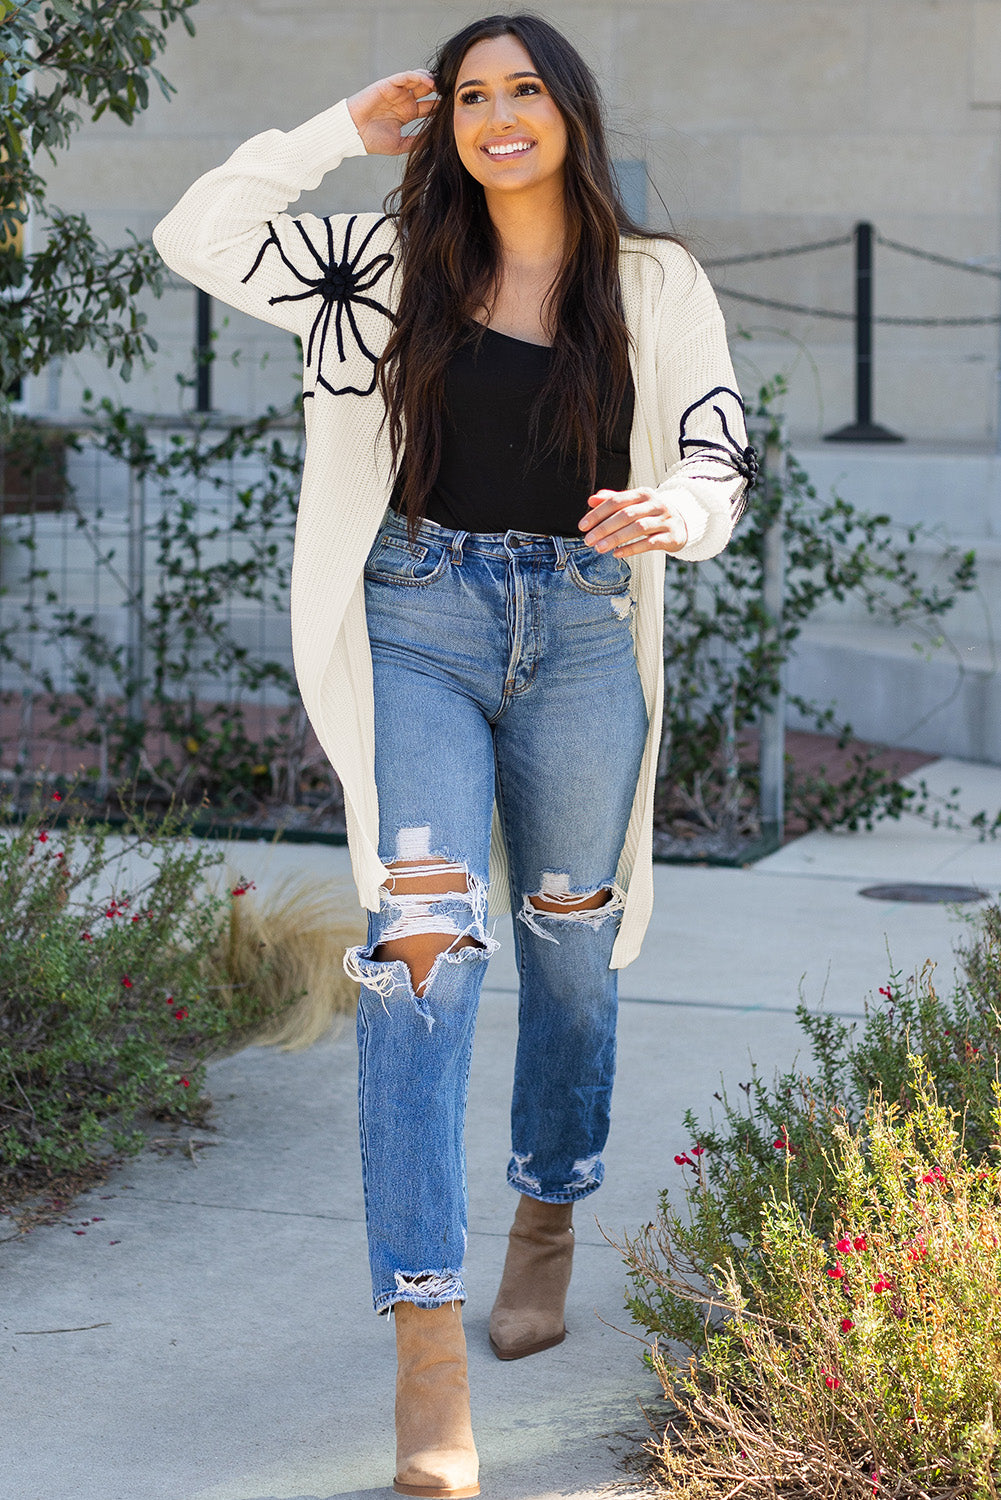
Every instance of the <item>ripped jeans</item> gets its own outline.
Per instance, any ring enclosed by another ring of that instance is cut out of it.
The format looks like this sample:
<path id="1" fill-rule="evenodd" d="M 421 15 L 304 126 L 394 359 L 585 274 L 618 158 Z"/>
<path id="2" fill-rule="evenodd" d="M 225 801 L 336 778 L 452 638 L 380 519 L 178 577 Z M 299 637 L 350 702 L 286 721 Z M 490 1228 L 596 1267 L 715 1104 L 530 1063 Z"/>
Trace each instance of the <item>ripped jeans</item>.
<path id="1" fill-rule="evenodd" d="M 498 945 L 485 926 L 488 859 L 495 797 L 509 861 L 515 951 L 519 975 L 519 1031 L 512 1105 L 509 1180 L 518 1191 L 546 1202 L 567 1203 L 595 1191 L 602 1179 L 615 1057 L 617 972 L 608 968 L 624 899 L 614 880 L 636 786 L 648 721 L 632 643 L 628 564 L 575 539 L 518 533 L 468 534 L 425 521 L 412 545 L 403 522 L 390 512 L 365 564 L 365 600 L 373 660 L 380 859 L 400 868 L 369 921 L 367 945 L 349 951 L 344 966 L 362 985 L 358 1012 L 360 1135 L 375 1310 L 405 1299 L 425 1308 L 462 1298 L 466 1227 L 465 1108 L 474 1025 L 487 958 Z M 407 962 L 374 956 L 381 943 L 431 932 L 445 935 L 426 980 L 415 988 Z M 436 875 L 432 895 L 408 890 L 424 872 Z"/>

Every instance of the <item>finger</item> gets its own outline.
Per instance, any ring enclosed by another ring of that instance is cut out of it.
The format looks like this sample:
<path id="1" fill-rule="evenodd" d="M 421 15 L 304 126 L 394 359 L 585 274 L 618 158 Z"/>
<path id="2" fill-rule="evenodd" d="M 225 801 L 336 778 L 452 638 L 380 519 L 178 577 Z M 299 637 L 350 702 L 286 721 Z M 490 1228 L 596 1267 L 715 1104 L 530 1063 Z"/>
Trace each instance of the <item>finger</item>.
<path id="1" fill-rule="evenodd" d="M 412 90 L 419 88 L 422 93 L 434 92 L 434 78 L 425 68 L 397 73 L 388 77 L 385 82 Z"/>
<path id="2" fill-rule="evenodd" d="M 588 505 L 593 507 L 590 514 L 585 516 L 579 524 L 580 529 L 586 532 L 598 525 L 625 507 L 650 502 L 653 497 L 649 489 L 642 488 L 620 492 L 607 490 L 598 491 L 588 499 Z"/>
<path id="3" fill-rule="evenodd" d="M 628 531 L 630 538 L 642 536 L 653 530 L 666 519 L 653 502 L 646 500 L 629 500 L 624 494 L 609 512 L 603 513 L 604 507 L 595 512 L 596 523 L 586 535 L 587 543 L 603 551 L 625 539 L 622 533 Z"/>
<path id="4" fill-rule="evenodd" d="M 617 541 L 611 550 L 615 557 L 627 557 L 650 551 L 662 551 L 673 553 L 682 550 L 687 543 L 688 537 L 687 528 L 682 520 L 670 517 L 665 523 L 654 531 L 649 531 L 633 537 L 623 537 Z"/>
<path id="5" fill-rule="evenodd" d="M 625 507 L 635 503 L 636 497 L 630 492 L 613 492 L 605 499 L 595 500 L 595 508 L 579 522 L 580 529 L 586 532 L 594 529 L 611 517 L 613 517 Z"/>

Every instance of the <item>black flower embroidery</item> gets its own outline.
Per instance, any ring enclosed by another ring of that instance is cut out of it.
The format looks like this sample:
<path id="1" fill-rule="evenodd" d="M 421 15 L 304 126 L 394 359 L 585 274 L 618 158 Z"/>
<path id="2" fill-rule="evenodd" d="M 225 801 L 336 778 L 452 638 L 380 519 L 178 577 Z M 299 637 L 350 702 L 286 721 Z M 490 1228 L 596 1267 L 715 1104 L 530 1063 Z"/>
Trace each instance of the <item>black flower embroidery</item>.
<path id="1" fill-rule="evenodd" d="M 362 265 L 370 241 L 386 219 L 377 220 L 352 256 L 351 241 L 357 215 L 348 221 L 340 260 L 335 255 L 331 220 L 325 220 L 327 244 L 325 257 L 312 242 L 297 219 L 293 223 L 316 264 L 319 274 L 315 277 L 305 276 L 287 256 L 272 223 L 268 223 L 269 233 L 251 269 L 243 279 L 245 284 L 256 273 L 270 247 L 274 245 L 283 263 L 303 287 L 303 291 L 268 298 L 271 304 L 318 298 L 319 306 L 309 332 L 305 355 L 306 370 L 314 369 L 316 383 L 334 395 L 353 394 L 364 396 L 371 394 L 375 387 L 375 369 L 379 356 L 369 348 L 359 329 L 353 307 L 360 305 L 374 310 L 393 323 L 393 314 L 388 307 L 366 295 L 381 279 L 394 262 L 394 256 L 384 251 Z M 353 336 L 358 352 L 372 364 L 371 382 L 363 389 L 356 385 L 332 383 L 325 373 L 328 340 L 332 323 L 339 365 L 349 365 L 349 377 L 356 374 L 345 345 L 345 322 Z"/>
<path id="2" fill-rule="evenodd" d="M 741 446 L 732 429 L 744 434 L 744 406 L 738 393 L 727 387 L 716 387 L 690 406 L 682 415 L 680 426 L 679 451 L 682 459 L 698 456 L 708 459 L 707 472 L 694 477 L 729 482 L 735 471 L 745 482 L 732 501 L 736 518 L 743 512 L 748 492 L 754 487 L 757 478 L 759 463 L 756 451 L 752 445 Z M 697 431 L 689 435 L 689 426 L 697 426 Z"/>

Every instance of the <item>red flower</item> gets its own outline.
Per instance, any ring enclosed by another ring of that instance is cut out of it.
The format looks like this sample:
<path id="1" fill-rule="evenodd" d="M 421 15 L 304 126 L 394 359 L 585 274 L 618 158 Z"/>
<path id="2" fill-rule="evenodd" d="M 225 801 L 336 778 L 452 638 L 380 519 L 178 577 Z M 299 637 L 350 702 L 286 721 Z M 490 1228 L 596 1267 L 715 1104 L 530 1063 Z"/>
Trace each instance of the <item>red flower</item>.
<path id="1" fill-rule="evenodd" d="M 92 942 L 93 940 L 92 935 L 88 932 L 81 933 L 81 941 Z"/>
<path id="2" fill-rule="evenodd" d="M 843 1238 L 836 1242 L 836 1249 L 839 1254 L 846 1255 L 851 1253 L 852 1249 L 852 1242 L 847 1238 Z"/>
<path id="3" fill-rule="evenodd" d="M 888 987 L 879 987 L 879 993 L 889 999 L 892 999 L 892 990 Z"/>
<path id="4" fill-rule="evenodd" d="M 847 1334 L 855 1326 L 853 1321 L 850 1318 L 846 1317 L 841 1322 L 840 1326 L 843 1334 Z"/>
<path id="5" fill-rule="evenodd" d="M 854 1249 L 858 1252 L 864 1252 L 867 1248 L 867 1239 L 863 1236 L 858 1236 L 853 1241 Z"/>
<path id="6" fill-rule="evenodd" d="M 44 829 L 37 835 L 37 841 L 44 844 L 44 843 L 48 842 L 48 834 Z"/>
<path id="7" fill-rule="evenodd" d="M 828 1389 L 837 1389 L 840 1385 L 840 1379 L 829 1374 L 825 1376 L 825 1383 Z"/>
<path id="8" fill-rule="evenodd" d="M 923 1236 L 918 1235 L 908 1250 L 908 1257 L 912 1262 L 916 1262 L 927 1255 L 928 1251 L 927 1243 Z"/>
<path id="9" fill-rule="evenodd" d="M 62 795 L 58 791 L 53 793 L 51 799 L 58 802 L 62 800 Z"/>
<path id="10" fill-rule="evenodd" d="M 75 1235 L 81 1236 L 86 1234 L 86 1230 L 82 1229 L 76 1229 L 72 1231 Z"/>
<path id="11" fill-rule="evenodd" d="M 675 1163 L 679 1165 L 688 1165 L 694 1167 L 695 1163 L 690 1158 L 687 1153 L 674 1156 Z"/>
<path id="12" fill-rule="evenodd" d="M 130 977 L 126 975 L 122 979 L 122 983 L 123 987 L 128 988 L 133 988 L 133 983 Z"/>
<path id="13" fill-rule="evenodd" d="M 58 860 L 65 860 L 65 855 L 63 851 L 58 851 L 55 857 Z"/>
<path id="14" fill-rule="evenodd" d="M 891 1283 L 881 1276 L 872 1287 L 873 1292 L 879 1294 L 891 1290 Z"/>
<path id="15" fill-rule="evenodd" d="M 142 919 L 140 914 L 134 914 L 131 918 L 131 922 L 134 924 L 139 922 Z"/>
<path id="16" fill-rule="evenodd" d="M 173 1013 L 176 1020 L 182 1020 L 187 1018 L 189 1014 L 187 1007 L 182 1007 Z"/>
<path id="17" fill-rule="evenodd" d="M 827 1268 L 827 1275 L 831 1278 L 838 1279 L 842 1279 L 846 1274 L 839 1261 L 833 1268 Z"/>
<path id="18" fill-rule="evenodd" d="M 186 1077 L 182 1077 L 179 1081 L 181 1086 L 186 1088 L 190 1087 L 190 1081 Z"/>
<path id="19" fill-rule="evenodd" d="M 797 1155 L 797 1149 L 790 1141 L 786 1125 L 780 1126 L 780 1137 L 773 1142 L 774 1149 L 780 1150 L 784 1149 L 789 1155 Z"/>
<path id="20" fill-rule="evenodd" d="M 256 889 L 255 884 L 251 881 L 242 881 L 232 889 L 231 894 L 234 896 L 240 896 L 244 894 L 249 890 Z"/>
<path id="21" fill-rule="evenodd" d="M 921 1179 L 923 1183 L 928 1184 L 936 1183 L 945 1185 L 947 1180 L 945 1176 L 940 1170 L 936 1168 L 930 1173 L 924 1175 Z"/>

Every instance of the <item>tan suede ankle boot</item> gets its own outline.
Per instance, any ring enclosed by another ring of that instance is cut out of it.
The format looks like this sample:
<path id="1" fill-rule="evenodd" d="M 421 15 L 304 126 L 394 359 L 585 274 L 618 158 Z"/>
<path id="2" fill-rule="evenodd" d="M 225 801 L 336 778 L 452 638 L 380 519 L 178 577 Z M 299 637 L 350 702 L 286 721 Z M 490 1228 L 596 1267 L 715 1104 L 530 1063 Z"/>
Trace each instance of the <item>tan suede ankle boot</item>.
<path id="1" fill-rule="evenodd" d="M 466 1349 L 459 1302 L 430 1309 L 418 1307 L 408 1302 L 398 1302 L 393 1306 L 397 1348 L 396 1420 L 397 1464 L 393 1487 L 400 1494 L 434 1500 L 462 1500 L 479 1494 L 478 1459 L 471 1428 Z"/>
<path id="2" fill-rule="evenodd" d="M 497 1357 L 505 1361 L 521 1358 L 559 1344 L 565 1337 L 564 1306 L 571 1274 L 573 1249 L 572 1204 L 546 1203 L 521 1195 L 511 1230 L 502 1280 L 490 1318 L 490 1343 Z"/>

